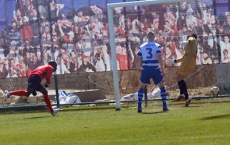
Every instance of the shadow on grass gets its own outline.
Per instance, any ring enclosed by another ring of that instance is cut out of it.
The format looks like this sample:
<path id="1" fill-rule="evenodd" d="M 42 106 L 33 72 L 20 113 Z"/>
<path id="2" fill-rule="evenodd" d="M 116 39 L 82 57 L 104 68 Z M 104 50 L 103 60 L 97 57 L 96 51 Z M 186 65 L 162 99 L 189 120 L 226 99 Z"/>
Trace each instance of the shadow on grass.
<path id="1" fill-rule="evenodd" d="M 146 115 L 150 114 L 153 114 L 166 113 L 170 111 L 158 111 L 156 112 L 142 112 L 142 114 L 148 114 Z"/>
<path id="2" fill-rule="evenodd" d="M 39 113 L 48 112 L 48 110 L 32 110 L 34 111 L 28 110 L 22 110 L 24 111 L 19 110 L 21 111 L 13 110 L 14 111 L 10 110 L 8 111 L 4 111 L 0 112 L 0 117 L 2 115 L 6 115 L 19 114 L 32 113 Z"/>
<path id="3" fill-rule="evenodd" d="M 62 112 L 80 111 L 95 110 L 99 110 L 114 109 L 116 112 L 115 106 L 102 106 L 88 107 L 86 106 L 76 107 L 72 106 L 74 107 L 64 107 L 59 111 Z M 17 114 L 32 113 L 37 113 L 48 112 L 49 114 L 49 110 L 47 109 L 20 109 L 22 110 L 13 109 L 15 110 L 7 109 L 3 111 L 0 110 L 0 116 L 3 115 Z M 129 108 L 127 107 L 121 107 L 124 108 Z"/>
<path id="4" fill-rule="evenodd" d="M 217 119 L 230 118 L 230 114 L 227 114 L 223 115 L 211 116 L 202 118 L 201 120 L 212 120 Z"/>
<path id="5" fill-rule="evenodd" d="M 202 106 L 190 104 L 188 107 L 183 106 L 186 108 L 193 108 L 200 107 Z"/>
<path id="6" fill-rule="evenodd" d="M 51 117 L 53 116 L 36 116 L 38 117 L 34 117 L 24 118 L 25 119 L 38 119 Z"/>
<path id="7" fill-rule="evenodd" d="M 95 110 L 107 110 L 108 108 L 108 110 L 112 109 L 116 110 L 115 107 L 116 106 L 99 106 L 91 107 L 87 107 L 81 106 L 83 107 L 67 107 L 63 108 L 60 110 L 61 112 L 76 111 L 80 111 Z M 129 108 L 127 107 L 121 107 L 124 108 Z"/>

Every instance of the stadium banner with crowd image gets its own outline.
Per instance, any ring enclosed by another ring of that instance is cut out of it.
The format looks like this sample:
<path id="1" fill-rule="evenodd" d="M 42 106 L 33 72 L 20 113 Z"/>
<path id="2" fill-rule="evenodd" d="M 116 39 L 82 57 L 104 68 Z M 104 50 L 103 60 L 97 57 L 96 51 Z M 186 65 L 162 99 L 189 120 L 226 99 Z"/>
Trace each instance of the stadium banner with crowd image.
<path id="1" fill-rule="evenodd" d="M 58 65 L 56 74 L 77 73 L 111 71 L 111 52 L 109 44 L 108 22 L 106 9 L 107 3 L 127 2 L 132 0 L 89 0 L 85 1 L 79 0 L 0 0 L 0 34 L 0 78 L 23 77 L 28 76 L 30 72 L 40 65 L 46 64 L 51 60 L 55 60 Z M 162 47 L 162 56 L 164 61 L 181 57 L 184 53 L 182 41 L 186 40 L 188 34 L 192 33 L 196 33 L 198 37 L 197 65 L 219 63 L 230 63 L 230 8 L 228 0 L 196 0 L 178 3 L 149 5 L 129 7 L 118 7 L 114 9 L 114 27 L 116 48 L 117 64 L 118 70 L 136 69 L 136 54 L 141 44 L 147 41 L 146 35 L 150 30 L 155 33 L 156 40 Z"/>

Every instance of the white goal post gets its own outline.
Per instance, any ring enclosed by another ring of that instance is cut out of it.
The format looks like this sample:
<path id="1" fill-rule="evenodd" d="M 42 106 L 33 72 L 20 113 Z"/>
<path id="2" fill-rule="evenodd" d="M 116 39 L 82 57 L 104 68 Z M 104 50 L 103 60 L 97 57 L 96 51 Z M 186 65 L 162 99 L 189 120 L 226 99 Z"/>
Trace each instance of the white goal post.
<path id="1" fill-rule="evenodd" d="M 119 80 L 117 68 L 117 61 L 115 43 L 114 27 L 113 14 L 113 10 L 115 7 L 119 7 L 136 6 L 147 5 L 156 4 L 173 3 L 180 2 L 189 1 L 191 0 L 147 0 L 145 1 L 134 1 L 128 2 L 112 3 L 108 3 L 107 6 L 108 20 L 109 32 L 110 40 L 111 54 L 112 60 L 111 58 L 112 64 L 113 77 L 114 85 L 114 89 L 116 104 L 116 110 L 120 110 L 121 108 L 120 99 L 119 84 L 118 80 Z"/>

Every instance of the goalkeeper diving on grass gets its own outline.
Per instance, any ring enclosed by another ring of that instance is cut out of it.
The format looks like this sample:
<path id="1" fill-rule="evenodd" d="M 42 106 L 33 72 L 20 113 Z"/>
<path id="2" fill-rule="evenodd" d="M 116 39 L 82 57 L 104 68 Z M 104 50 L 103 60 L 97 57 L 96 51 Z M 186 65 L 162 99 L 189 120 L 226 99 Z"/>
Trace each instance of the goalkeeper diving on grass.
<path id="1" fill-rule="evenodd" d="M 140 113 L 142 112 L 142 101 L 143 95 L 145 91 L 145 86 L 148 84 L 150 84 L 150 79 L 153 79 L 155 85 L 157 85 L 160 89 L 163 106 L 163 111 L 167 111 L 169 110 L 167 106 L 166 101 L 167 94 L 164 81 L 165 71 L 163 66 L 163 62 L 161 54 L 161 46 L 158 44 L 154 42 L 155 37 L 153 32 L 149 32 L 147 35 L 148 41 L 140 46 L 140 47 L 137 54 L 137 66 L 140 71 L 141 71 L 140 82 L 141 84 L 139 89 L 138 90 L 138 107 L 137 112 Z"/>
<path id="2" fill-rule="evenodd" d="M 180 92 L 180 94 L 177 100 L 179 100 L 184 97 L 185 99 L 185 106 L 188 107 L 192 99 L 192 97 L 190 97 L 187 90 L 187 86 L 185 81 L 184 80 L 187 74 L 196 66 L 197 48 L 197 36 L 196 34 L 192 34 L 187 36 L 187 42 L 184 47 L 184 49 L 185 53 L 183 57 L 178 59 L 172 60 L 167 60 L 166 63 L 168 65 L 172 65 L 172 64 L 181 62 L 181 64 L 179 67 L 178 75 L 177 77 L 178 85 Z"/>
<path id="3" fill-rule="evenodd" d="M 43 87 L 41 83 L 43 79 L 46 79 L 45 85 L 44 85 L 46 88 L 49 87 L 51 80 L 52 73 L 56 71 L 57 67 L 57 63 L 55 61 L 51 61 L 46 65 L 40 66 L 36 68 L 36 69 L 32 71 L 28 78 L 28 85 L 26 90 L 18 90 L 9 92 L 8 90 L 5 90 L 5 95 L 4 100 L 6 100 L 12 95 L 21 96 L 25 96 L 29 97 L 31 93 L 32 94 L 35 96 L 37 95 L 36 91 L 38 91 L 42 93 L 44 97 L 44 100 L 48 108 L 53 116 L 55 116 L 57 113 L 59 109 L 53 109 L 49 98 L 48 95 L 48 91 Z"/>

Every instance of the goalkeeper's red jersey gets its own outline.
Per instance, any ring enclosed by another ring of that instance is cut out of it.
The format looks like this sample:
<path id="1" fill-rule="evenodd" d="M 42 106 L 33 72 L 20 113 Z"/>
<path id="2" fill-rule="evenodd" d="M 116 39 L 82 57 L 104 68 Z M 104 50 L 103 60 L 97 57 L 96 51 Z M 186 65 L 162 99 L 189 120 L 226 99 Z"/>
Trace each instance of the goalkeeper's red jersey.
<path id="1" fill-rule="evenodd" d="M 36 68 L 36 69 L 31 72 L 29 77 L 33 75 L 38 75 L 42 81 L 45 77 L 46 81 L 46 82 L 49 86 L 51 78 L 53 71 L 54 73 L 54 68 L 52 66 L 47 64 L 47 65 L 40 66 Z"/>

